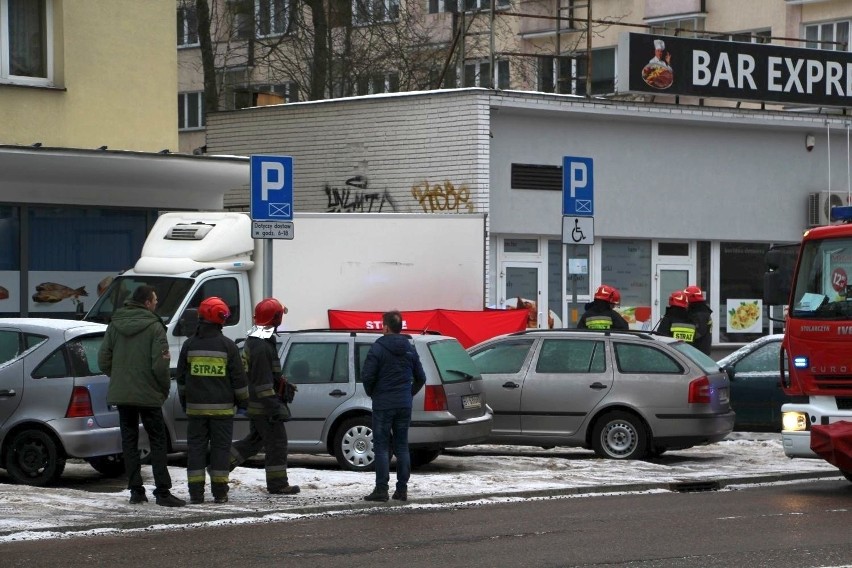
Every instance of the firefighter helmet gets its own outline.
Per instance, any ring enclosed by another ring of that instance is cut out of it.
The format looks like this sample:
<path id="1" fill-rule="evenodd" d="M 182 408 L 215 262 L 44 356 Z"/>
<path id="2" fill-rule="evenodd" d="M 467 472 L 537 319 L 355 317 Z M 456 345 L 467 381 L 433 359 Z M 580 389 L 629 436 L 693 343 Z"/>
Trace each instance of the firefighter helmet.
<path id="1" fill-rule="evenodd" d="M 702 291 L 698 286 L 694 285 L 689 285 L 684 291 L 687 297 L 687 301 L 691 303 L 696 302 L 704 301 L 704 295 Z"/>
<path id="2" fill-rule="evenodd" d="M 611 286 L 605 285 L 600 285 L 597 289 L 594 295 L 594 299 L 606 301 L 612 303 L 617 303 L 616 299 L 620 300 L 620 294 L 617 289 Z"/>
<path id="3" fill-rule="evenodd" d="M 683 291 L 678 290 L 671 293 L 669 300 L 669 306 L 673 306 L 677 307 L 686 308 L 688 307 L 688 301 L 686 293 Z"/>
<path id="4" fill-rule="evenodd" d="M 619 289 L 613 288 L 612 300 L 611 301 L 615 306 L 620 305 L 621 301 L 621 297 Z"/>
<path id="5" fill-rule="evenodd" d="M 224 325 L 227 320 L 230 316 L 230 311 L 228 305 L 219 297 L 212 296 L 207 298 L 200 303 L 198 310 L 198 314 L 201 319 L 215 324 Z"/>
<path id="6" fill-rule="evenodd" d="M 281 323 L 283 319 L 283 315 L 288 312 L 287 308 L 280 303 L 276 298 L 267 298 L 262 300 L 256 305 L 254 313 L 254 320 L 256 325 L 263 327 L 278 327 Z"/>

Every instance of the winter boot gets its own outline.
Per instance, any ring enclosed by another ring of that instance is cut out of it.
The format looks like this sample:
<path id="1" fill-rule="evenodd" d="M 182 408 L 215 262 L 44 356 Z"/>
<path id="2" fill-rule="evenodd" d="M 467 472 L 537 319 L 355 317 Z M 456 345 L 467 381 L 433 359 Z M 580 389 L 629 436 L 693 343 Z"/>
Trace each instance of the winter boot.
<path id="1" fill-rule="evenodd" d="M 186 505 L 185 501 L 175 496 L 169 492 L 167 492 L 156 496 L 156 504 L 161 506 L 170 507 L 182 507 Z"/>
<path id="2" fill-rule="evenodd" d="M 148 502 L 148 500 L 144 487 L 134 488 L 130 490 L 131 492 L 129 502 L 131 504 L 139 504 Z"/>
<path id="3" fill-rule="evenodd" d="M 204 484 L 198 483 L 189 483 L 188 485 L 190 501 L 191 504 L 200 504 L 204 502 Z"/>
<path id="4" fill-rule="evenodd" d="M 228 503 L 228 493 L 229 487 L 227 483 L 212 483 L 212 491 L 215 503 L 219 504 Z"/>
<path id="5" fill-rule="evenodd" d="M 373 491 L 362 499 L 369 501 L 384 502 L 388 501 L 389 497 L 387 488 L 375 487 Z"/>

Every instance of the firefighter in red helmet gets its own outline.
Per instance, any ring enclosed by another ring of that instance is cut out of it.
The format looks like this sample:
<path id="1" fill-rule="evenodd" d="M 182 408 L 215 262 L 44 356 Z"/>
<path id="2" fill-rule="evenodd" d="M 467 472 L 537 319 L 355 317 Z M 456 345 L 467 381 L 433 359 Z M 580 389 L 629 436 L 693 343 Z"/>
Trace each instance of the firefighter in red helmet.
<path id="1" fill-rule="evenodd" d="M 276 336 L 276 331 L 288 309 L 275 298 L 265 298 L 256 305 L 254 313 L 254 326 L 249 333 L 243 348 L 243 361 L 247 371 L 249 392 L 248 415 L 250 419 L 250 430 L 248 435 L 231 446 L 231 469 L 265 449 L 265 473 L 268 493 L 290 495 L 300 493 L 299 485 L 290 485 L 287 470 L 288 439 L 284 423 L 290 416 L 284 379 L 282 375 Z"/>
<path id="2" fill-rule="evenodd" d="M 688 302 L 686 293 L 681 290 L 676 290 L 670 294 L 668 306 L 664 315 L 661 319 L 659 324 L 658 333 L 693 344 L 696 332 L 696 323 L 693 317 L 688 314 Z"/>
<path id="3" fill-rule="evenodd" d="M 194 335 L 184 342 L 178 359 L 176 377 L 181 405 L 187 415 L 187 478 L 191 504 L 204 503 L 206 468 L 211 480 L 211 489 L 215 504 L 228 502 L 229 457 L 233 431 L 234 406 L 246 407 L 248 400 L 248 390 L 246 377 L 238 348 L 234 342 L 222 334 L 222 327 L 230 316 L 230 308 L 220 297 L 208 297 L 198 307 L 199 324 Z"/>
<path id="4" fill-rule="evenodd" d="M 577 324 L 578 329 L 609 330 L 628 330 L 629 326 L 626 321 L 614 308 L 620 300 L 620 292 L 614 287 L 607 285 L 601 285 L 596 290 L 593 301 L 586 304 L 584 313 Z"/>
<path id="5" fill-rule="evenodd" d="M 697 326 L 693 345 L 707 355 L 710 356 L 711 352 L 713 319 L 712 321 L 712 310 L 707 303 L 703 292 L 697 285 L 690 285 L 684 291 L 687 297 L 689 304 L 689 315 L 694 319 Z"/>

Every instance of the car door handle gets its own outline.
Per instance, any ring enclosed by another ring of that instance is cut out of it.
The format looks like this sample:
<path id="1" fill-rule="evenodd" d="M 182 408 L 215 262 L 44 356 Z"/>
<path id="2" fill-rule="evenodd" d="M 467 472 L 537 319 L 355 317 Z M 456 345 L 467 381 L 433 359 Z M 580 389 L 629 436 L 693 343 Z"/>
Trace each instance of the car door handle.
<path id="1" fill-rule="evenodd" d="M 592 389 L 598 390 L 602 390 L 607 388 L 607 385 L 605 385 L 599 382 L 595 382 L 588 386 Z"/>
<path id="2" fill-rule="evenodd" d="M 329 396 L 337 397 L 346 396 L 346 392 L 339 389 L 335 389 L 329 393 Z"/>
<path id="3" fill-rule="evenodd" d="M 4 397 L 8 398 L 16 396 L 16 391 L 12 389 L 3 389 L 5 390 L 0 390 L 0 397 Z"/>
<path id="4" fill-rule="evenodd" d="M 501 386 L 504 388 L 512 389 L 521 388 L 519 387 L 521 386 L 516 383 L 511 381 L 507 381 Z"/>

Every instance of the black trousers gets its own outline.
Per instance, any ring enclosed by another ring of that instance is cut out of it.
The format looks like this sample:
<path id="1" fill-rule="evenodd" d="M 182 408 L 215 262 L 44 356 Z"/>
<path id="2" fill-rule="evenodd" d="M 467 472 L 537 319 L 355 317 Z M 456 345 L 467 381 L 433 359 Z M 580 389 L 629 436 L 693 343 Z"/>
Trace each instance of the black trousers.
<path id="1" fill-rule="evenodd" d="M 225 496 L 228 492 L 229 466 L 230 452 L 233 430 L 233 417 L 217 417 L 189 416 L 187 428 L 188 453 L 187 458 L 187 477 L 190 495 L 203 496 L 206 477 L 205 468 L 207 466 L 211 482 L 211 487 L 214 497 Z"/>
<path id="2" fill-rule="evenodd" d="M 288 441 L 284 422 L 279 420 L 270 420 L 265 416 L 251 416 L 249 435 L 241 440 L 233 443 L 231 447 L 231 467 L 236 467 L 265 448 L 265 469 L 267 488 L 270 492 L 288 486 L 287 463 Z"/>
<path id="3" fill-rule="evenodd" d="M 139 454 L 139 428 L 140 419 L 149 439 L 151 452 L 151 462 L 155 485 L 154 496 L 167 495 L 172 485 L 167 463 L 167 452 L 168 444 L 166 428 L 161 408 L 126 406 L 118 406 L 123 455 L 128 481 L 128 488 L 132 490 L 144 490 L 141 474 L 141 466 Z"/>

